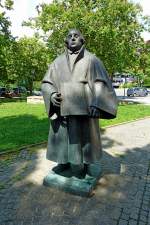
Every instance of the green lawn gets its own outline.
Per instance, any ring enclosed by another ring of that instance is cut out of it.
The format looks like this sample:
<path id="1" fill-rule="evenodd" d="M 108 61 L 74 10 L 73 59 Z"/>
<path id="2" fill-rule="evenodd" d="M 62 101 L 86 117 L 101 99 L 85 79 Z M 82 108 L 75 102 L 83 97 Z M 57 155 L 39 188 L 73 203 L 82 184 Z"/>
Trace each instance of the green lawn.
<path id="1" fill-rule="evenodd" d="M 8 103 L 0 103 L 0 151 L 3 151 L 7 149 L 12 149 L 21 147 L 30 144 L 38 143 L 43 141 L 47 141 L 49 126 L 49 122 L 45 110 L 44 105 L 40 104 L 28 104 L 25 102 L 12 102 Z M 104 127 L 122 122 L 144 117 L 146 116 L 150 116 L 150 106 L 138 105 L 124 105 L 119 107 L 119 109 L 117 118 L 113 120 L 101 120 L 101 126 Z"/>
<path id="2" fill-rule="evenodd" d="M 118 124 L 124 122 L 131 121 L 136 119 L 143 118 L 147 116 L 150 116 L 150 106 L 148 105 L 134 104 L 130 104 L 128 105 L 120 105 L 118 109 L 117 117 L 115 119 L 111 120 L 101 120 L 100 123 L 101 127 L 106 127 L 112 125 Z"/>
<path id="3" fill-rule="evenodd" d="M 4 151 L 6 149 L 11 149 L 20 147 L 25 145 L 37 143 L 48 140 L 47 139 L 49 127 L 49 122 L 47 118 L 43 104 L 28 104 L 25 102 L 16 102 L 11 103 L 8 103 L 0 104 L 0 151 Z"/>

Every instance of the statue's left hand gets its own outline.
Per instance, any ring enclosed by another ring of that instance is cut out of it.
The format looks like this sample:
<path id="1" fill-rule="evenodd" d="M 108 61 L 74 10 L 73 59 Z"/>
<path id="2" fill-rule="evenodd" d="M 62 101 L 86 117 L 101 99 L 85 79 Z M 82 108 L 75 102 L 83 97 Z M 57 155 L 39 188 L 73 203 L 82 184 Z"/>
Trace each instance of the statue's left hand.
<path id="1" fill-rule="evenodd" d="M 89 116 L 93 118 L 99 118 L 100 116 L 100 110 L 97 108 L 93 106 L 91 106 L 89 110 Z"/>

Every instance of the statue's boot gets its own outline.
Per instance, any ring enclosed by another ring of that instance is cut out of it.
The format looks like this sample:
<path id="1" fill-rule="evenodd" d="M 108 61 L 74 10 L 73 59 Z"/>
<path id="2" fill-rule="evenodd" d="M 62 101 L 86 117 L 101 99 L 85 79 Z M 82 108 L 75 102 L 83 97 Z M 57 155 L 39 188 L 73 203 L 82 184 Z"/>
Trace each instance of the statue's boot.
<path id="1" fill-rule="evenodd" d="M 70 163 L 65 163 L 67 164 L 59 164 L 53 168 L 51 169 L 56 173 L 60 173 L 70 168 Z"/>
<path id="2" fill-rule="evenodd" d="M 71 164 L 72 175 L 80 179 L 84 179 L 86 175 L 87 171 L 87 165 L 85 164 L 78 164 L 80 165 Z"/>

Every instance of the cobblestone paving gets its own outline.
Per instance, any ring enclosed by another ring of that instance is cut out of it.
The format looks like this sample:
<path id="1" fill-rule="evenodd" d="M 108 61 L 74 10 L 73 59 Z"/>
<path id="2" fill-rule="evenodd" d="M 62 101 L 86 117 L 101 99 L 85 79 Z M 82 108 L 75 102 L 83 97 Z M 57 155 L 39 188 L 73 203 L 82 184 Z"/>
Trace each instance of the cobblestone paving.
<path id="1" fill-rule="evenodd" d="M 29 149 L 23 149 L 18 153 L 0 157 L 1 162 L 0 165 L 0 225 L 150 225 L 150 119 L 143 120 L 109 128 L 102 134 L 104 152 L 101 164 L 103 170 L 103 174 L 92 197 L 90 198 L 85 198 L 73 195 L 42 186 L 42 182 L 44 177 L 55 164 L 45 159 L 45 146 L 36 147 Z"/>

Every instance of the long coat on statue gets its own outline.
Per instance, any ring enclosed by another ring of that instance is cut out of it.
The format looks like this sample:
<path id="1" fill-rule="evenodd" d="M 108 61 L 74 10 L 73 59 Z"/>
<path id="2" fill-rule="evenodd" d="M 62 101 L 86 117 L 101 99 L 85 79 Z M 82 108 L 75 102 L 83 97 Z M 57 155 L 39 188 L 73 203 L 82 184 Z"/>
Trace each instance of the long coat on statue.
<path id="1" fill-rule="evenodd" d="M 83 48 L 79 51 L 71 68 L 68 51 L 56 58 L 54 62 L 50 65 L 42 83 L 42 90 L 47 113 L 50 118 L 50 127 L 48 140 L 47 159 L 60 163 L 70 163 L 75 164 L 88 163 L 95 163 L 99 162 L 102 154 L 102 151 L 100 135 L 99 122 L 98 118 L 93 118 L 89 117 L 89 106 L 96 106 L 100 111 L 100 118 L 111 119 L 116 117 L 117 105 L 117 99 L 110 80 L 109 81 L 108 75 L 101 61 L 95 56 Z M 52 93 L 56 92 L 61 93 L 62 98 L 61 107 L 59 108 L 54 106 L 50 101 Z"/>

